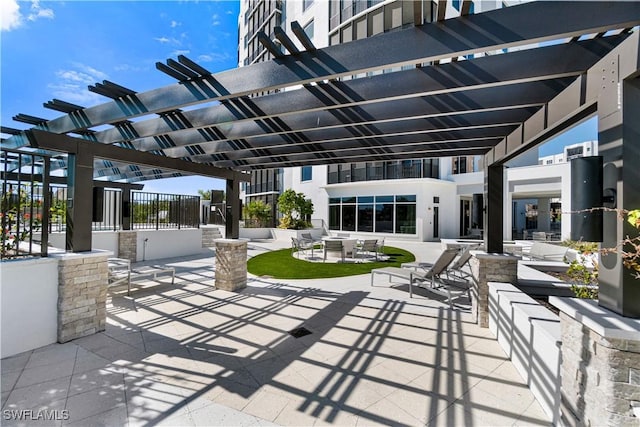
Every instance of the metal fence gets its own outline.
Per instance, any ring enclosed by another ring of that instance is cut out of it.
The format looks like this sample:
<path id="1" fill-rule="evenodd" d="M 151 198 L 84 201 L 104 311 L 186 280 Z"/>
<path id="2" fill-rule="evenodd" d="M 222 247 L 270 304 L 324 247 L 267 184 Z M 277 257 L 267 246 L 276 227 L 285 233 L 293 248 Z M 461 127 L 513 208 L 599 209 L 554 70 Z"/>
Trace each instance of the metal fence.
<path id="1" fill-rule="evenodd" d="M 48 239 L 51 232 L 66 232 L 66 215 L 68 200 L 68 191 L 65 185 L 49 185 L 50 157 L 35 153 L 12 150 L 3 148 L 0 152 L 1 189 L 0 198 L 0 258 L 5 259 L 37 255 L 47 256 Z M 200 221 L 200 197 L 155 193 L 131 192 L 131 202 L 127 204 L 122 202 L 123 195 L 121 189 L 104 189 L 95 187 L 92 229 L 117 231 L 123 228 L 123 216 L 129 214 L 131 229 L 145 229 L 198 228 Z M 99 194 L 100 203 L 95 203 L 96 194 Z M 130 211 L 123 213 L 123 205 Z"/>
<path id="2" fill-rule="evenodd" d="M 37 154 L 3 149 L 0 155 L 0 169 L 2 173 L 2 191 L 0 197 L 0 225 L 1 229 L 0 242 L 0 259 L 6 259 L 36 255 L 47 256 L 48 237 L 49 203 L 49 198 L 43 196 L 49 191 L 47 178 L 43 183 L 43 177 L 48 177 L 50 161 L 49 157 Z"/>
<path id="3" fill-rule="evenodd" d="M 131 225 L 132 229 L 145 229 L 194 228 L 199 227 L 200 217 L 200 197 L 196 196 L 174 195 L 170 194 L 135 192 L 132 192 L 131 215 Z"/>

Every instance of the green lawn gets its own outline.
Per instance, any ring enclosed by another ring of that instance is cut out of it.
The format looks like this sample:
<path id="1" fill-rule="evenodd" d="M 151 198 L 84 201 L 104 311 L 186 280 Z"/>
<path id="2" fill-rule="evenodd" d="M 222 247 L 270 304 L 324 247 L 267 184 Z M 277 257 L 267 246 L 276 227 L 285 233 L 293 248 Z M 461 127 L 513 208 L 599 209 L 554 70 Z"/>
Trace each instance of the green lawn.
<path id="1" fill-rule="evenodd" d="M 294 258 L 291 254 L 291 249 L 285 249 L 273 251 L 258 255 L 248 260 L 248 272 L 258 276 L 268 276 L 281 279 L 306 279 L 339 277 L 363 274 L 369 273 L 372 269 L 377 268 L 395 266 L 399 267 L 401 263 L 414 261 L 415 257 L 412 253 L 398 248 L 385 246 L 384 251 L 390 258 L 386 261 L 359 263 L 334 263 L 310 262 Z M 322 250 L 318 248 L 318 252 L 322 257 Z"/>

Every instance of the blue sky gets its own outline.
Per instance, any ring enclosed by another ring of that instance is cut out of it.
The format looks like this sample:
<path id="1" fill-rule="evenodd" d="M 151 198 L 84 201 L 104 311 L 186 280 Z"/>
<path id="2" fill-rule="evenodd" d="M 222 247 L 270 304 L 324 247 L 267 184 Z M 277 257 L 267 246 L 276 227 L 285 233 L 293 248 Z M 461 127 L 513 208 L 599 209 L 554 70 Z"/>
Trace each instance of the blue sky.
<path id="1" fill-rule="evenodd" d="M 13 116 L 20 113 L 51 119 L 61 114 L 45 108 L 41 104 L 54 98 L 88 107 L 108 100 L 87 90 L 88 85 L 107 80 L 137 91 L 144 91 L 174 83 L 175 80 L 155 69 L 155 63 L 183 54 L 213 72 L 235 68 L 237 64 L 237 21 L 239 1 L 30 1 L 0 0 L 1 38 L 1 121 L 4 126 L 26 129 L 28 125 L 12 121 Z M 198 177 L 188 177 L 145 182 L 145 190 L 180 194 L 197 194 L 198 189 L 224 189 L 224 181 Z M 563 145 L 596 138 L 596 121 L 592 120 L 562 136 L 556 142 L 540 148 L 540 156 L 561 152 Z"/>
<path id="2" fill-rule="evenodd" d="M 11 120 L 14 115 L 22 113 L 50 119 L 57 117 L 62 113 L 44 108 L 41 104 L 55 98 L 84 106 L 91 106 L 109 100 L 86 89 L 88 85 L 108 80 L 137 91 L 143 91 L 172 84 L 175 80 L 155 69 L 155 63 L 183 54 L 213 72 L 235 68 L 237 64 L 237 21 L 239 1 L 30 1 L 0 0 L 0 16 L 2 21 L 1 44 L 1 122 L 5 126 L 23 129 L 30 126 Z M 224 181 L 198 177 L 188 177 L 145 182 L 145 190 L 181 194 L 197 194 L 198 189 L 224 189 Z"/>

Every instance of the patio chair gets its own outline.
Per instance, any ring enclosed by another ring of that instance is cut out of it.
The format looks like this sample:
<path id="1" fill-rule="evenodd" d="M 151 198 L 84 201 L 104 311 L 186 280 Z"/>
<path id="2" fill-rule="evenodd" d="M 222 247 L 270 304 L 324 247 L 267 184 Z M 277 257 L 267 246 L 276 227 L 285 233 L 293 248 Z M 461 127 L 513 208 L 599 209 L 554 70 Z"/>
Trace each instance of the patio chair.
<path id="1" fill-rule="evenodd" d="M 364 259 L 364 255 L 368 253 L 369 254 L 374 256 L 377 262 L 378 258 L 378 243 L 377 239 L 367 239 L 362 241 L 360 245 L 356 247 L 354 258 L 357 258 L 360 254 Z"/>
<path id="2" fill-rule="evenodd" d="M 423 272 L 414 269 L 399 267 L 388 267 L 371 270 L 371 286 L 373 286 L 374 276 L 378 274 L 388 275 L 390 282 L 392 277 L 400 278 L 409 280 L 409 288 L 410 298 L 413 294 L 412 287 L 415 282 L 429 282 L 430 285 L 428 289 L 433 291 L 443 287 L 445 283 L 441 277 L 442 273 L 446 274 L 446 271 L 458 254 L 458 249 L 452 248 L 446 248 L 440 255 L 433 265 Z M 450 305 L 451 303 L 451 291 L 447 289 Z M 436 280 L 440 283 L 436 286 Z"/>
<path id="3" fill-rule="evenodd" d="M 292 237 L 292 257 L 296 253 L 299 260 L 300 257 L 300 253 L 304 253 L 306 257 L 308 250 L 311 250 L 311 256 L 313 259 L 314 253 L 314 245 L 313 241 L 303 239 L 299 239 Z"/>
<path id="4" fill-rule="evenodd" d="M 324 258 L 325 262 L 327 258 L 327 252 L 331 251 L 334 252 L 341 252 L 341 259 L 343 263 L 345 260 L 345 252 L 343 242 L 338 240 L 327 240 L 323 242 Z"/>
<path id="5" fill-rule="evenodd" d="M 314 244 L 320 243 L 323 241 L 320 239 L 314 239 L 310 232 L 305 232 L 300 234 L 301 239 L 308 241 L 310 241 Z"/>

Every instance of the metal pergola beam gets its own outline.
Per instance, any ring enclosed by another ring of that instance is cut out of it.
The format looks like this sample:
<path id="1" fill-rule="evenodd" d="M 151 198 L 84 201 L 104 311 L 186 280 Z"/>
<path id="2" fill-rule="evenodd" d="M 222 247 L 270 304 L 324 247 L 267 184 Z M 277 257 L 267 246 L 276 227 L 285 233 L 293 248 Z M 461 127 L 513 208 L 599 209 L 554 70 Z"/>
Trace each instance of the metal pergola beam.
<path id="1" fill-rule="evenodd" d="M 119 102 L 114 101 L 88 108 L 47 122 L 42 128 L 58 134 L 120 121 L 151 113 L 158 113 L 199 103 L 232 98 L 302 84 L 406 65 L 412 65 L 459 56 L 566 38 L 579 35 L 635 26 L 640 24 L 640 2 L 535 2 L 457 18 L 342 44 L 256 64 L 149 91 L 128 96 L 131 101 L 130 108 L 124 110 Z"/>
<path id="2" fill-rule="evenodd" d="M 144 186 L 143 184 L 124 183 L 95 180 L 93 180 L 93 187 L 106 188 L 118 188 L 116 189 L 130 188 L 134 190 L 143 190 Z M 7 172 L 7 173 L 0 171 L 0 178 L 4 180 L 13 181 L 18 181 L 20 178 L 20 174 L 13 172 Z M 53 176 L 48 177 L 50 184 L 67 185 L 67 177 Z M 44 176 L 41 174 L 35 174 L 33 175 L 29 175 L 35 182 L 43 182 Z"/>
<path id="3" fill-rule="evenodd" d="M 182 112 L 182 128 L 198 128 L 220 124 L 236 123 L 261 118 L 283 117 L 287 115 L 305 112 L 325 111 L 329 108 L 364 105 L 380 101 L 440 94 L 446 92 L 493 87 L 537 80 L 546 80 L 579 75 L 590 67 L 611 49 L 629 36 L 625 35 L 510 53 L 446 64 L 435 67 L 426 67 L 342 82 L 333 82 L 251 99 L 251 103 L 255 105 L 255 113 L 244 114 L 228 104 Z M 175 140 L 180 140 L 180 130 L 176 130 L 176 124 L 162 117 L 130 124 L 131 133 L 127 134 L 116 128 L 95 133 L 95 140 L 105 143 L 112 143 L 133 139 L 151 138 L 160 134 L 166 134 Z M 244 136 L 235 135 L 231 139 Z"/>
<path id="4" fill-rule="evenodd" d="M 76 154 L 81 153 L 88 153 L 95 157 L 160 168 L 184 172 L 191 174 L 224 179 L 232 179 L 242 181 L 249 181 L 249 175 L 231 170 L 186 161 L 118 147 L 88 142 L 80 139 L 35 129 L 25 131 L 31 146 L 39 149 L 57 151 Z"/>
<path id="5" fill-rule="evenodd" d="M 612 62 L 618 62 L 618 58 L 625 58 L 626 69 L 634 68 L 628 64 L 640 63 L 640 56 L 637 51 L 640 44 L 640 34 L 636 32 L 622 43 L 614 48 L 604 57 L 583 74 L 576 81 L 561 92 L 539 112 L 528 119 L 517 129 L 486 154 L 486 163 L 504 163 L 530 149 L 540 143 L 596 114 L 598 108 L 597 104 L 603 80 L 603 69 L 607 69 Z"/>

